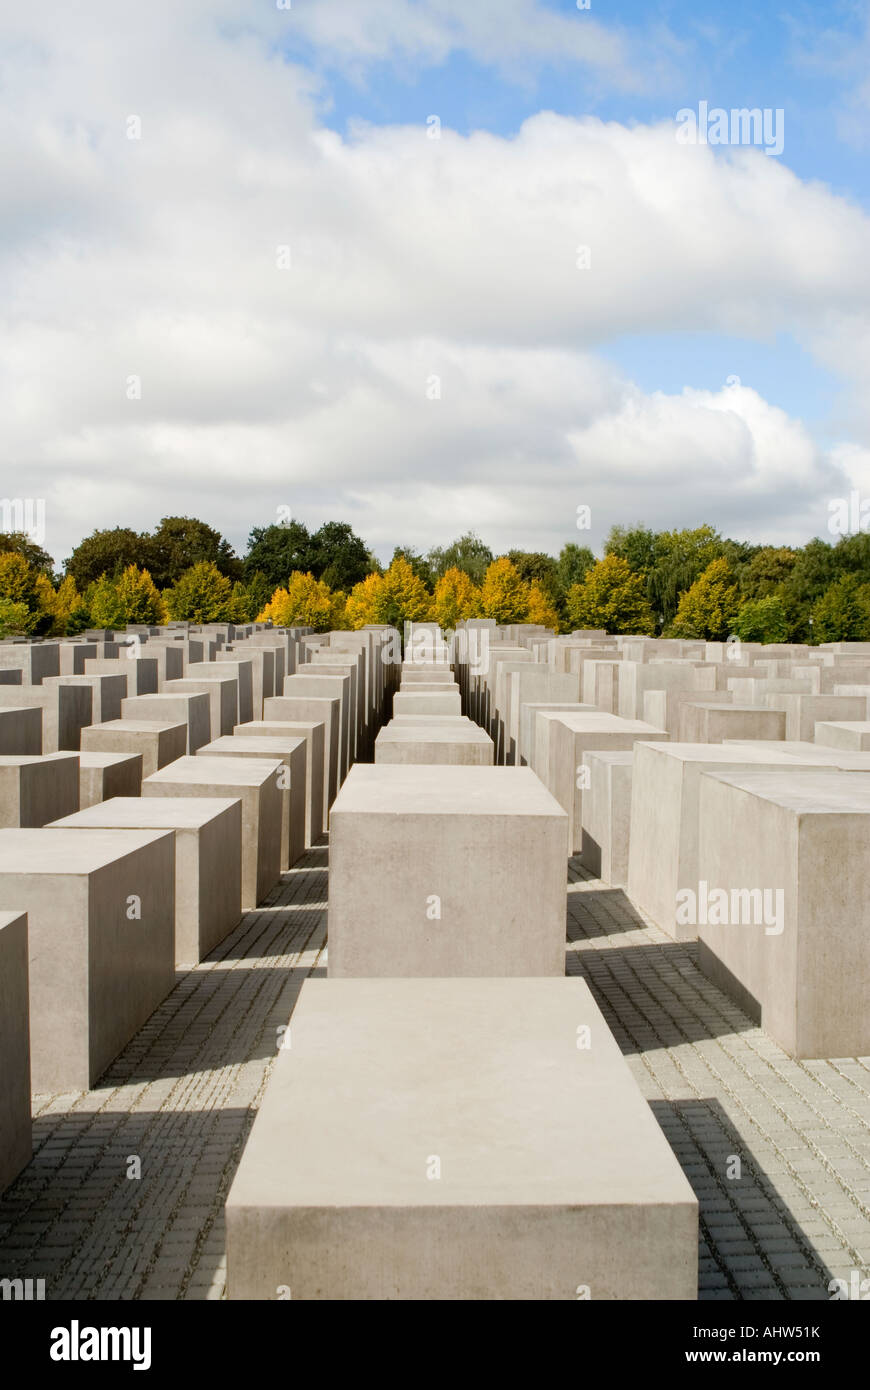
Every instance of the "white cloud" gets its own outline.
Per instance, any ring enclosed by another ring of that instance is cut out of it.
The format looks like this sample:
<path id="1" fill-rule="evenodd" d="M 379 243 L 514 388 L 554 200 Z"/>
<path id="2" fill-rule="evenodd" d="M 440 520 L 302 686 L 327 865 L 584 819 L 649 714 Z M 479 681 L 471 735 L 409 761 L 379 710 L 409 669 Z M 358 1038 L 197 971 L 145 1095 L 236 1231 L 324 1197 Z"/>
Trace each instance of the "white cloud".
<path id="1" fill-rule="evenodd" d="M 165 512 L 192 512 L 218 525 L 237 543 L 284 504 L 310 522 L 341 516 L 388 554 L 395 543 L 435 544 L 474 526 L 497 548 L 602 539 L 611 523 L 639 518 L 661 527 L 709 520 L 737 534 L 796 540 L 823 528 L 827 502 L 870 443 L 870 419 L 863 412 L 870 285 L 865 214 L 756 151 L 677 146 L 672 126 L 636 127 L 538 114 L 511 140 L 483 133 L 429 140 L 424 127 L 359 128 L 347 141 L 316 123 L 312 77 L 275 53 L 292 12 L 258 13 L 261 33 L 232 26 L 236 5 L 157 2 L 117 24 L 112 7 L 97 3 L 58 37 L 56 12 L 16 11 L 14 36 L 0 51 L 0 87 L 4 92 L 0 171 L 12 208 L 0 244 L 0 398 L 7 458 L 2 490 L 48 498 L 48 547 L 58 559 L 96 525 L 151 526 Z M 802 424 L 748 389 L 646 396 L 596 355 L 596 348 L 620 335 L 686 330 L 772 338 L 788 332 L 843 377 L 856 436 L 827 454 Z M 377 25 L 380 7 L 310 6 L 306 22 Z M 458 6 L 413 8 L 412 22 L 458 26 Z M 504 10 L 505 52 L 518 42 L 532 5 Z M 577 504 L 593 506 L 592 537 L 575 530 Z M 125 137 L 130 113 L 142 117 L 141 140 Z M 141 376 L 142 400 L 126 399 L 129 375 Z M 591 270 L 576 268 L 579 244 L 591 247 Z M 277 268 L 277 249 L 291 246 L 291 269 Z M 441 377 L 441 399 L 427 400 L 426 382 Z M 436 44 L 424 25 L 413 42 Z"/>

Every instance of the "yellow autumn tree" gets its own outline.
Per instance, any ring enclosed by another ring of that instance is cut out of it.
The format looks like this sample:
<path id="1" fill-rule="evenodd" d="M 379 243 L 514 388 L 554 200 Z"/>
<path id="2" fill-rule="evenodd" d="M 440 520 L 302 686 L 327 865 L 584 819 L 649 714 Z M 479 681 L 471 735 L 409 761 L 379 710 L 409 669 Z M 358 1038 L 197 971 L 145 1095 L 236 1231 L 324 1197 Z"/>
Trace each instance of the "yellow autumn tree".
<path id="1" fill-rule="evenodd" d="M 529 587 L 508 557 L 501 557 L 488 566 L 481 589 L 480 598 L 482 615 L 493 619 L 500 624 L 521 623 L 527 620 L 529 601 Z"/>
<path id="2" fill-rule="evenodd" d="M 559 614 L 549 595 L 543 590 L 537 580 L 533 580 L 530 585 L 526 622 L 543 626 L 556 632 L 559 628 L 560 622 Z"/>
<path id="3" fill-rule="evenodd" d="M 335 618 L 344 610 L 344 595 L 334 593 L 325 581 L 315 579 L 310 572 L 294 571 L 290 576 L 286 587 L 276 589 L 271 599 L 256 617 L 258 622 L 270 622 L 279 627 L 308 626 L 319 632 L 331 630 L 335 623 Z"/>
<path id="4" fill-rule="evenodd" d="M 446 570 L 435 586 L 432 607 L 432 618 L 439 623 L 442 630 L 453 630 L 459 622 L 478 616 L 480 609 L 480 590 L 467 573 L 455 567 Z"/>
<path id="5" fill-rule="evenodd" d="M 432 596 L 423 581 L 415 573 L 404 556 L 397 556 L 383 575 L 371 574 L 353 588 L 347 599 L 346 614 L 348 625 L 357 629 L 369 624 L 387 624 L 400 628 L 405 621 L 425 621 L 431 616 Z"/>

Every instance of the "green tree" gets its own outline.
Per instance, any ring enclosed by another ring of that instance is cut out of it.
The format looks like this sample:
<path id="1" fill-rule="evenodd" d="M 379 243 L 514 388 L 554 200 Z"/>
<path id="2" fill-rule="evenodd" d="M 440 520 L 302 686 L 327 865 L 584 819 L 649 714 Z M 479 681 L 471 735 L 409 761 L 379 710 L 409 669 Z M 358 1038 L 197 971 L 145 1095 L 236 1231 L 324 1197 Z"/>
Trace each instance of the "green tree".
<path id="1" fill-rule="evenodd" d="M 814 606 L 840 575 L 834 546 L 814 537 L 798 553 L 790 574 L 779 587 L 778 592 L 785 605 L 789 620 L 789 641 L 813 641 L 810 620 Z"/>
<path id="2" fill-rule="evenodd" d="M 863 582 L 859 575 L 851 573 L 842 576 L 832 584 L 816 602 L 812 611 L 812 638 L 814 642 L 859 641 L 870 641 L 870 584 Z"/>
<path id="3" fill-rule="evenodd" d="M 763 546 L 756 549 L 739 574 L 739 586 L 742 598 L 749 600 L 763 599 L 778 593 L 781 587 L 789 578 L 793 571 L 798 558 L 798 551 L 788 547 Z"/>
<path id="4" fill-rule="evenodd" d="M 369 551 L 364 541 L 355 534 L 349 524 L 341 522 L 326 522 L 311 536 L 311 571 L 316 578 L 321 578 L 334 590 L 347 590 L 360 581 L 369 573 Z"/>
<path id="5" fill-rule="evenodd" d="M 311 539 L 307 527 L 299 521 L 291 520 L 284 523 L 252 528 L 248 540 L 248 548 L 244 563 L 245 576 L 250 579 L 258 572 L 264 576 L 271 587 L 270 593 L 277 587 L 285 585 L 292 573 L 306 573 L 311 569 L 312 557 Z"/>
<path id="6" fill-rule="evenodd" d="M 557 561 L 551 556 L 542 552 L 527 552 L 519 550 L 512 550 L 507 553 L 509 559 L 525 583 L 530 585 L 534 580 L 553 605 L 563 601 L 564 593 L 560 580 Z"/>
<path id="7" fill-rule="evenodd" d="M 626 560 L 632 570 L 637 573 L 648 575 L 655 567 L 659 558 L 658 538 L 655 532 L 638 522 L 631 526 L 613 525 L 604 545 L 605 556 L 614 555 Z"/>
<path id="8" fill-rule="evenodd" d="M 159 588 L 175 585 L 188 570 L 202 563 L 212 563 L 221 574 L 233 581 L 242 577 L 242 563 L 235 554 L 229 542 L 216 530 L 201 520 L 187 517 L 164 517 L 149 539 L 147 566 Z"/>
<path id="9" fill-rule="evenodd" d="M 172 587 L 165 590 L 163 596 L 170 618 L 174 620 L 186 620 L 198 623 L 221 622 L 231 621 L 229 617 L 232 588 L 231 580 L 223 575 L 212 561 L 202 561 L 188 569 Z"/>
<path id="10" fill-rule="evenodd" d="M 763 597 L 750 599 L 742 603 L 734 623 L 734 631 L 741 641 L 749 643 L 782 643 L 788 640 L 789 624 L 788 615 L 783 600 L 776 594 L 770 593 Z"/>
<path id="11" fill-rule="evenodd" d="M 568 621 L 573 629 L 602 628 L 613 634 L 639 634 L 652 635 L 655 630 L 655 619 L 646 597 L 646 583 L 643 575 L 634 572 L 626 559 L 616 554 L 609 554 L 591 568 L 580 583 L 573 585 L 569 591 L 566 603 Z"/>
<path id="12" fill-rule="evenodd" d="M 29 635 L 32 630 L 32 625 L 34 616 L 25 604 L 0 596 L 0 637 Z"/>
<path id="13" fill-rule="evenodd" d="M 433 577 L 436 581 L 452 568 L 456 568 L 467 574 L 477 586 L 482 584 L 487 570 L 494 558 L 492 551 L 474 532 L 467 532 L 444 549 L 437 547 L 430 550 L 427 557 Z"/>
<path id="14" fill-rule="evenodd" d="M 65 565 L 66 573 L 72 576 L 80 592 L 84 592 L 88 586 L 104 574 L 115 575 L 131 564 L 147 567 L 150 557 L 148 536 L 123 527 L 116 527 L 112 529 L 96 530 L 75 547 Z"/>
<path id="15" fill-rule="evenodd" d="M 733 631 L 740 604 L 740 595 L 732 570 L 723 556 L 710 563 L 696 581 L 681 596 L 676 614 L 668 629 L 668 634 L 675 637 L 724 641 Z"/>
<path id="16" fill-rule="evenodd" d="M 596 563 L 595 556 L 590 548 L 569 542 L 562 547 L 557 563 L 557 571 L 562 595 L 566 596 L 571 587 L 582 582 L 588 572 Z"/>
<path id="17" fill-rule="evenodd" d="M 162 624 L 166 618 L 166 608 L 149 572 L 131 564 L 116 579 L 105 574 L 88 589 L 86 603 L 93 627 L 123 630 L 129 624 Z"/>

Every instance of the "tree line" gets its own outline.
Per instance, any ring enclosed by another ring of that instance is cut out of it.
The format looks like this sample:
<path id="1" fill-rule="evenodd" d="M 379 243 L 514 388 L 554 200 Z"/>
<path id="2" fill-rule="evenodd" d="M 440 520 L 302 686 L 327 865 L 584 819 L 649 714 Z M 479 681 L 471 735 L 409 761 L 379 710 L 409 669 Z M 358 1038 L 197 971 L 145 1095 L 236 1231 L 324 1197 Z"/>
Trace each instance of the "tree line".
<path id="1" fill-rule="evenodd" d="M 588 547 L 568 542 L 557 556 L 515 549 L 497 557 L 473 531 L 425 553 L 399 546 L 385 567 L 348 523 L 329 521 L 313 531 L 294 519 L 252 529 L 243 558 L 216 529 L 195 518 L 167 517 L 150 533 L 119 527 L 95 531 L 78 545 L 57 574 L 50 556 L 23 533 L 0 533 L 0 635 L 73 635 L 89 628 L 124 628 L 130 623 L 271 621 L 277 625 L 305 625 L 320 631 L 379 623 L 434 620 L 447 630 L 466 618 L 487 617 L 503 623 L 535 623 L 562 633 L 581 628 L 714 640 L 737 634 L 743 641 L 815 643 L 840 640 L 870 640 L 870 537 L 862 531 L 831 544 L 816 538 L 803 547 L 753 545 L 724 538 L 711 526 L 656 532 L 640 524 L 612 527 L 599 561 Z"/>

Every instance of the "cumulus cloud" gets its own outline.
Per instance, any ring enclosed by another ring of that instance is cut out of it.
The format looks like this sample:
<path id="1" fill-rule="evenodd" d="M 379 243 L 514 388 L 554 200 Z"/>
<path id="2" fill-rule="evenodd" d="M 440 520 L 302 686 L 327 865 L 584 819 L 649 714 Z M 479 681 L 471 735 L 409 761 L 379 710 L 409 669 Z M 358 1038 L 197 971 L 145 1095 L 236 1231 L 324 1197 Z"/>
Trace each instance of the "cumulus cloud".
<path id="1" fill-rule="evenodd" d="M 671 123 L 638 127 L 538 114 L 513 137 L 360 125 L 346 139 L 318 123 L 319 90 L 310 72 L 282 56 L 288 12 L 258 12 L 257 26 L 237 24 L 237 4 L 159 1 L 124 13 L 97 2 L 59 37 L 55 14 L 21 8 L 10 22 L 0 61 L 4 106 L 0 167 L 11 210 L 0 241 L 0 398 L 7 455 L 3 491 L 47 498 L 48 547 L 58 559 L 96 525 L 152 526 L 167 511 L 202 515 L 243 546 L 248 530 L 288 506 L 305 521 L 345 517 L 387 557 L 396 542 L 430 546 L 473 526 L 497 549 L 517 545 L 557 549 L 567 540 L 600 542 L 611 524 L 639 518 L 658 526 L 713 522 L 732 534 L 800 540 L 823 526 L 827 499 L 859 473 L 870 437 L 861 384 L 868 360 L 868 219 L 860 210 L 757 151 L 678 146 Z M 596 353 L 618 335 L 690 330 L 767 339 L 788 332 L 842 377 L 856 434 L 826 452 L 802 424 L 746 387 L 646 395 Z M 309 24 L 378 24 L 379 6 L 299 6 Z M 458 5 L 412 8 L 451 33 L 461 24 Z M 575 531 L 577 505 L 593 507 L 593 532 Z M 534 5 L 508 6 L 509 25 L 530 19 Z M 461 32 L 488 43 L 468 16 Z M 130 115 L 142 122 L 140 138 L 128 139 Z"/>

